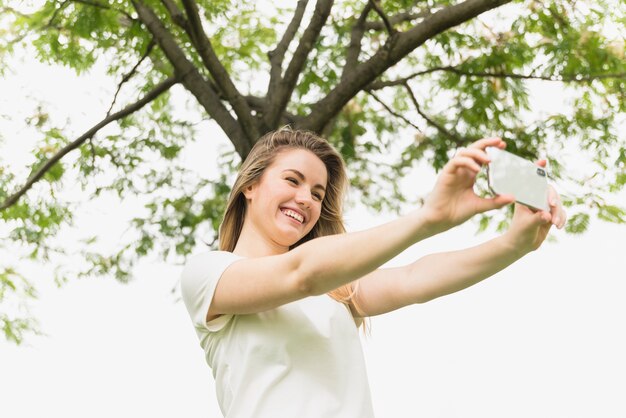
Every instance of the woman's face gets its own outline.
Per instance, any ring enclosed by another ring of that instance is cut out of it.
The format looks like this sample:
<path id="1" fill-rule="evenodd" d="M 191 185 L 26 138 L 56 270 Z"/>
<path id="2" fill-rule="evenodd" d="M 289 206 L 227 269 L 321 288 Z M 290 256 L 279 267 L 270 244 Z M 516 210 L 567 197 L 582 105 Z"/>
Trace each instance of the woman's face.
<path id="1" fill-rule="evenodd" d="M 311 231 L 319 218 L 327 184 L 327 171 L 323 162 L 312 152 L 302 149 L 289 149 L 279 153 L 272 164 L 265 170 L 259 182 L 247 188 L 244 192 L 248 204 L 247 211 L 248 221 L 252 222 L 255 229 L 278 245 L 288 247 L 294 244 Z"/>

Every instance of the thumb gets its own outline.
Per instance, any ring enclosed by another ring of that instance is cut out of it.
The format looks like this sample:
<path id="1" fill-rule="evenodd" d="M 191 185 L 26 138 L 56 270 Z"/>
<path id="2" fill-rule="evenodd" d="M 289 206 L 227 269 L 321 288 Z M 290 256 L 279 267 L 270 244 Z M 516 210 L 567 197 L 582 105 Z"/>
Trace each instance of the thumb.
<path id="1" fill-rule="evenodd" d="M 516 201 L 514 195 L 504 194 L 502 195 L 498 195 L 492 198 L 487 198 L 481 199 L 477 205 L 477 209 L 478 213 L 501 208 Z"/>

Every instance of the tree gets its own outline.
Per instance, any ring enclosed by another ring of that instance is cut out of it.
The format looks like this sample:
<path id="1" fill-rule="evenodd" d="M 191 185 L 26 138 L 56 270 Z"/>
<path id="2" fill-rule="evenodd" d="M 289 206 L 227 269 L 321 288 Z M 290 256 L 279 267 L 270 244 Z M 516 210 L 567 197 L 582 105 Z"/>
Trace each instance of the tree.
<path id="1" fill-rule="evenodd" d="M 2 72 L 10 71 L 6 58 L 26 50 L 44 63 L 63 64 L 82 74 L 102 63 L 117 84 L 109 108 L 91 128 L 79 135 L 50 121 L 49 110 L 42 105 L 26 122 L 40 132 L 41 140 L 26 178 L 7 163 L 0 166 L 0 217 L 10 233 L 0 246 L 19 245 L 24 257 L 41 262 L 57 262 L 57 281 L 91 275 L 112 275 L 122 281 L 130 279 L 135 261 L 152 253 L 179 262 L 193 250 L 200 236 L 213 246 L 233 171 L 262 134 L 287 124 L 323 134 L 341 151 L 349 167 L 357 197 L 375 210 L 397 210 L 406 202 L 416 203 L 420 196 L 407 196 L 397 182 L 422 160 L 439 170 L 453 151 L 488 133 L 503 136 L 512 151 L 531 159 L 548 154 L 553 177 L 579 187 L 565 199 L 570 212 L 569 233 L 584 232 L 591 217 L 619 223 L 626 221 L 625 208 L 612 201 L 626 182 L 626 152 L 624 126 L 626 79 L 625 43 L 626 4 L 622 1 L 490 0 L 359 1 L 301 0 L 281 7 L 253 2 L 173 0 L 63 0 L 32 3 L 0 1 Z M 81 244 L 80 253 L 87 269 L 69 271 L 62 261 L 69 247 L 59 242 L 60 231 L 72 224 L 75 204 L 55 198 L 55 194 L 77 177 L 87 200 L 113 192 L 121 199 L 140 195 L 146 207 L 131 220 L 132 237 L 110 255 L 94 250 L 95 236 Z M 201 114 L 213 121 L 232 143 L 232 149 L 208 158 L 216 162 L 220 172 L 213 178 L 200 179 L 180 164 L 180 155 L 197 131 L 191 117 L 176 117 L 176 91 Z M 530 107 L 529 84 L 538 81 L 560 84 L 570 98 L 560 113 L 536 115 Z M 23 298 L 34 297 L 34 286 L 11 264 L 0 269 L 0 303 L 10 294 Z M 34 329 L 33 319 L 0 313 L 6 338 L 20 343 L 24 332 Z M 582 174 L 562 168 L 562 154 L 568 150 L 582 154 L 590 171 Z M 486 229 L 492 220 L 501 229 L 507 218 L 481 217 L 479 229 Z"/>

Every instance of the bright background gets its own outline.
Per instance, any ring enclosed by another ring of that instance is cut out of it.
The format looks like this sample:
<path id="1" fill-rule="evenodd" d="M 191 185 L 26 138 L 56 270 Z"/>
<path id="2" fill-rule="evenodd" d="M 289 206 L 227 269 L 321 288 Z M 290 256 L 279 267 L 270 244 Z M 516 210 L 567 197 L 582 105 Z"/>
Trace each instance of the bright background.
<path id="1" fill-rule="evenodd" d="M 463 292 L 372 319 L 372 336 L 362 338 L 376 413 L 378 418 L 425 417 L 534 417 L 626 417 L 626 283 L 625 276 L 626 228 L 595 221 L 583 236 L 568 236 L 562 231 L 553 231 L 554 242 L 546 242 L 541 249 L 485 282 Z M 86 279 L 72 282 L 59 289 L 51 283 L 52 272 L 44 267 L 29 270 L 41 293 L 32 310 L 46 336 L 30 337 L 23 347 L 0 342 L 0 416 L 9 418 L 59 416 L 66 418 L 101 417 L 219 417 L 213 380 L 184 307 L 179 300 L 178 279 L 182 267 L 167 265 L 155 259 L 141 262 L 134 281 L 125 286 L 110 279 Z M 99 120 L 108 106 L 112 83 L 106 83 L 97 70 L 80 78 L 66 70 L 26 61 L 0 81 L 0 113 L 24 119 L 33 97 L 43 98 L 66 116 L 78 132 Z M 458 249 L 477 244 L 495 236 L 489 232 L 475 236 L 476 226 L 470 223 L 416 245 L 391 261 L 388 265 L 402 265 L 429 253 Z M 125 205 L 100 203 L 83 205 L 78 225 L 100 233 L 102 239 L 114 242 L 124 233 Z M 1 157 L 18 165 L 27 160 L 24 151 L 35 140 L 5 120 L 0 121 Z M 393 219 L 389 214 L 372 214 L 357 208 L 347 214 L 348 230 L 355 231 Z M 560 105 L 559 86 L 543 83 L 537 86 L 536 108 Z M 426 168 L 418 170 L 406 184 L 421 193 L 432 187 L 434 174 Z M 200 138 L 193 154 L 210 158 L 195 161 L 200 171 L 213 161 L 208 138 Z"/>

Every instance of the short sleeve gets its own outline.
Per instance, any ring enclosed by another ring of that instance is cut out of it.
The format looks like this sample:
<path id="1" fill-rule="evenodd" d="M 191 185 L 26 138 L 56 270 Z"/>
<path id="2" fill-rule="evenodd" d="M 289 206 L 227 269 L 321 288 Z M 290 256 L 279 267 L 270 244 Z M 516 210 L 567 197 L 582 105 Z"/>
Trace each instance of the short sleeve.
<path id="1" fill-rule="evenodd" d="M 214 319 L 207 323 L 206 318 L 217 284 L 223 273 L 233 262 L 243 258 L 232 253 L 224 251 L 213 251 L 195 255 L 189 259 L 183 270 L 181 277 L 181 289 L 182 297 L 195 328 L 215 332 L 223 328 L 228 322 L 232 315 L 222 315 Z"/>

